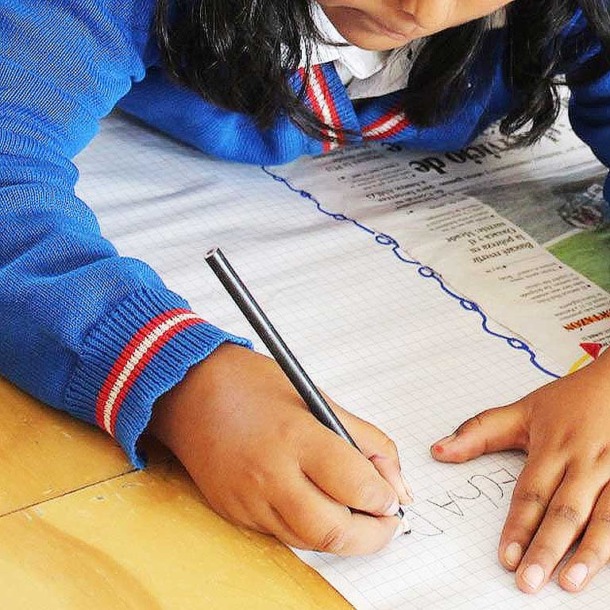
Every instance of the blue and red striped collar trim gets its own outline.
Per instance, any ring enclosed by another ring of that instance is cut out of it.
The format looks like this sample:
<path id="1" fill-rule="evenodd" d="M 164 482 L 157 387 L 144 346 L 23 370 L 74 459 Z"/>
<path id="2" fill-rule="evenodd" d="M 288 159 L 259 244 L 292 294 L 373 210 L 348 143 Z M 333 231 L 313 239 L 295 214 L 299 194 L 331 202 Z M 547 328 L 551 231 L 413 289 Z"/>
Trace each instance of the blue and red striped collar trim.
<path id="1" fill-rule="evenodd" d="M 304 85 L 304 89 L 306 102 L 319 119 L 330 127 L 325 131 L 329 138 L 321 143 L 323 152 L 328 152 L 346 143 L 362 140 L 375 141 L 394 139 L 410 126 L 410 122 L 400 107 L 400 95 L 394 94 L 372 99 L 366 106 L 361 120 L 358 116 L 344 86 L 341 82 L 332 63 L 311 66 L 307 73 L 303 67 L 297 71 L 299 85 Z M 345 129 L 351 132 L 349 136 L 345 136 Z"/>

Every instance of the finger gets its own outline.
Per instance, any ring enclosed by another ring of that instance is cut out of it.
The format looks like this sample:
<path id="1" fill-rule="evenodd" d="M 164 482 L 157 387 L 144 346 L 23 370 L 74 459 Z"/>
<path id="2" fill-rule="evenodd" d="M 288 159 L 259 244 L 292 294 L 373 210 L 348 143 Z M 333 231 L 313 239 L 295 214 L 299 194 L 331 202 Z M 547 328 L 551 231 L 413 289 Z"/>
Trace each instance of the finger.
<path id="1" fill-rule="evenodd" d="M 460 425 L 455 432 L 432 445 L 431 454 L 435 459 L 445 462 L 463 462 L 487 453 L 508 449 L 525 449 L 527 441 L 526 418 L 526 411 L 516 403 L 508 406 L 494 408 L 482 412 Z"/>
<path id="2" fill-rule="evenodd" d="M 599 571 L 610 559 L 610 490 L 607 484 L 604 490 L 597 501 L 584 534 L 575 552 L 560 572 L 558 579 L 560 586 L 565 589 L 573 592 L 582 590 Z"/>
<path id="3" fill-rule="evenodd" d="M 264 487 L 267 491 L 280 488 L 281 492 L 265 496 L 254 493 L 243 494 L 236 490 L 231 495 L 230 505 L 226 506 L 225 497 L 215 498 L 208 502 L 215 511 L 229 520 L 245 528 L 274 536 L 286 544 L 302 549 L 319 550 L 347 555 L 373 552 L 381 548 L 391 539 L 405 533 L 408 523 L 406 519 L 400 521 L 396 516 L 377 518 L 367 516 L 367 521 L 353 520 L 349 508 L 334 501 L 312 483 L 301 471 L 293 469 L 282 469 L 275 482 L 271 481 Z"/>
<path id="4" fill-rule="evenodd" d="M 381 475 L 395 490 L 398 495 L 401 504 L 410 504 L 413 500 L 413 494 L 410 487 L 402 476 L 398 453 L 395 443 L 382 431 L 372 424 L 336 406 L 336 412 L 354 439 L 363 455 L 369 459 Z"/>
<path id="5" fill-rule="evenodd" d="M 393 488 L 397 492 L 400 504 L 405 505 L 413 504 L 414 498 L 413 493 L 411 488 L 402 475 L 400 469 L 397 469 L 394 463 L 383 456 L 377 455 L 373 455 L 369 459 L 379 473 Z"/>
<path id="6" fill-rule="evenodd" d="M 544 585 L 577 538 L 582 532 L 589 518 L 598 494 L 599 486 L 591 474 L 591 470 L 576 472 L 568 469 L 550 502 L 542 520 L 516 572 L 517 587 L 526 592 L 536 592 Z"/>
<path id="7" fill-rule="evenodd" d="M 287 494 L 278 499 L 275 508 L 288 531 L 293 533 L 292 544 L 299 548 L 311 549 L 344 556 L 370 554 L 382 548 L 396 535 L 404 531 L 402 523 L 397 517 L 377 517 L 349 511 L 346 507 L 330 498 L 314 485 L 307 478 L 303 477 L 302 483 L 292 488 L 293 493 Z"/>
<path id="8" fill-rule="evenodd" d="M 261 499 L 253 505 L 248 498 L 235 498 L 231 506 L 234 516 L 232 520 L 249 529 L 274 536 L 287 545 L 302 549 L 323 551 L 342 555 L 363 554 L 377 551 L 391 540 L 407 532 L 408 523 L 406 519 L 400 521 L 395 517 L 380 518 L 385 522 L 380 529 L 374 517 L 367 517 L 367 521 L 361 524 L 359 519 L 353 520 L 349 509 L 334 502 L 316 488 L 304 476 L 296 485 L 294 477 L 289 476 L 283 500 L 274 506 Z M 342 527 L 348 528 L 356 528 L 357 533 L 342 535 Z M 338 516 L 340 521 L 335 525 L 331 524 Z M 320 518 L 315 515 L 316 509 L 321 511 Z M 330 523 L 326 529 L 321 525 L 325 522 Z M 355 544 L 349 539 L 359 537 Z M 320 525 L 320 528 L 312 527 L 311 523 Z M 234 518 L 237 513 L 241 516 Z"/>
<path id="9" fill-rule="evenodd" d="M 517 481 L 513 494 L 507 518 L 500 538 L 499 551 L 499 558 L 504 567 L 512 571 L 516 570 L 520 565 L 525 552 L 534 536 L 544 516 L 554 494 L 564 475 L 564 462 L 541 458 L 530 457 Z M 534 574 L 531 569 L 526 576 L 531 582 L 535 582 Z"/>
<path id="10" fill-rule="evenodd" d="M 320 426 L 311 430 L 309 437 L 303 439 L 303 449 L 299 461 L 302 470 L 312 483 L 341 505 L 373 515 L 382 516 L 393 516 L 399 511 L 399 498 L 394 488 L 380 474 L 369 460 L 359 451 L 332 432 Z"/>

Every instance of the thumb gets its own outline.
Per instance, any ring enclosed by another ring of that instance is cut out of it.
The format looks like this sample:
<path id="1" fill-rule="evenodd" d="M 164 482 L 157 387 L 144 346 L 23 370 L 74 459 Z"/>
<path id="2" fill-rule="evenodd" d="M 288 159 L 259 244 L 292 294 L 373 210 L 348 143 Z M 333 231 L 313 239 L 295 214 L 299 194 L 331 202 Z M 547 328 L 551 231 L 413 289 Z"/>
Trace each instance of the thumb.
<path id="1" fill-rule="evenodd" d="M 454 433 L 434 443 L 431 448 L 431 455 L 440 462 L 463 462 L 484 454 L 509 449 L 525 449 L 527 444 L 527 429 L 525 423 L 525 411 L 518 403 L 507 406 L 494 408 L 482 412 L 461 424 Z"/>

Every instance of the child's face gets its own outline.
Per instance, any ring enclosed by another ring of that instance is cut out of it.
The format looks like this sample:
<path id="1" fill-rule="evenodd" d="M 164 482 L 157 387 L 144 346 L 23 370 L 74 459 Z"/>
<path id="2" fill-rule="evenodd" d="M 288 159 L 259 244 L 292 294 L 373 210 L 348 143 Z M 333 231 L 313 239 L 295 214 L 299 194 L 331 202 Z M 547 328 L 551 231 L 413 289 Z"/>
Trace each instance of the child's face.
<path id="1" fill-rule="evenodd" d="M 317 0 L 331 21 L 344 38 L 353 44 L 366 49 L 385 50 L 400 47 L 411 41 L 492 13 L 501 7 L 508 4 L 513 0 Z"/>

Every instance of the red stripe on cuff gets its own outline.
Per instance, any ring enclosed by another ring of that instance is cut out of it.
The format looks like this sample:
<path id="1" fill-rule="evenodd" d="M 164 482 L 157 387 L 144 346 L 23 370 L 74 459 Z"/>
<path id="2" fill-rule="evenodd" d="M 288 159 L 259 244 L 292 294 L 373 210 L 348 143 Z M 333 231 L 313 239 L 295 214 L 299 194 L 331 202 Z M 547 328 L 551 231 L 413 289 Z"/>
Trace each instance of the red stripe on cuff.
<path id="1" fill-rule="evenodd" d="M 114 436 L 116 419 L 126 395 L 148 363 L 171 338 L 184 329 L 195 324 L 206 323 L 203 319 L 187 309 L 176 308 L 154 317 L 134 334 L 118 357 L 102 385 L 96 404 L 96 421 L 98 425 Z"/>

